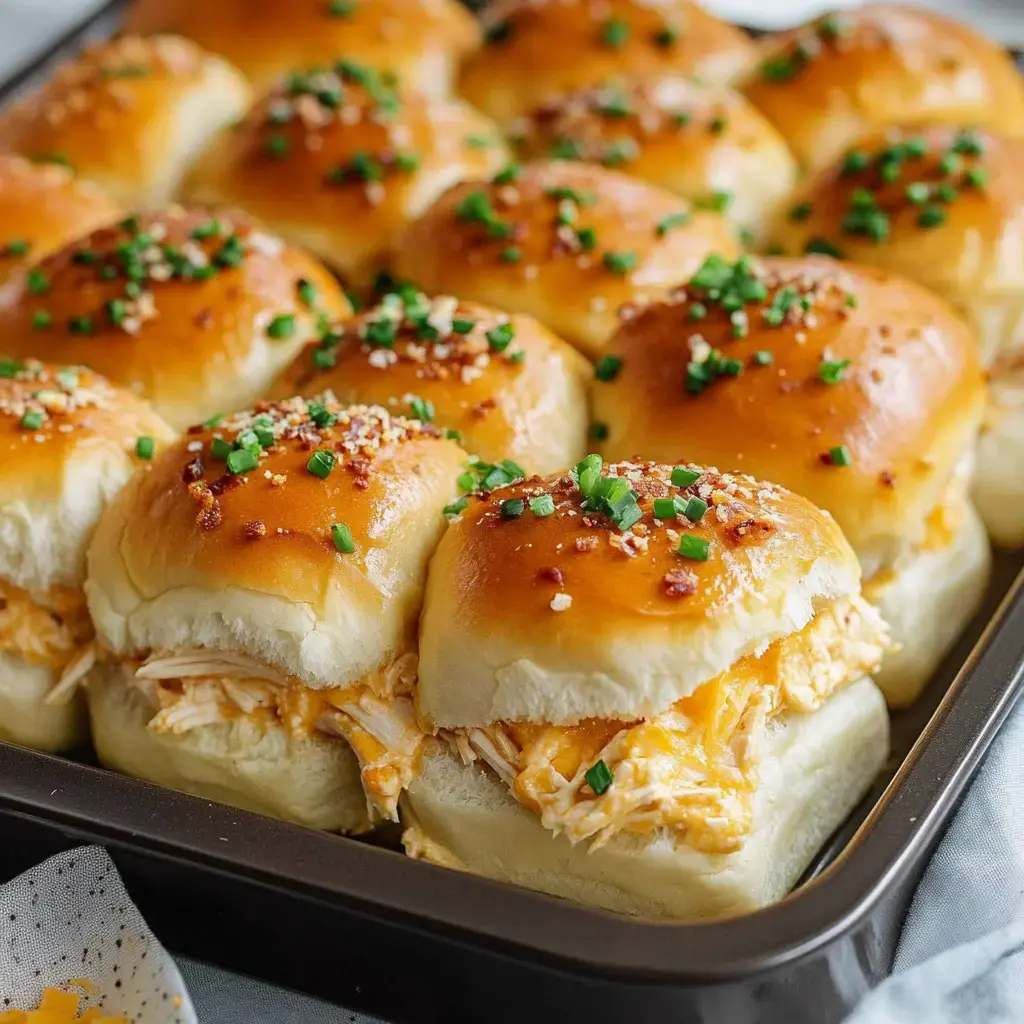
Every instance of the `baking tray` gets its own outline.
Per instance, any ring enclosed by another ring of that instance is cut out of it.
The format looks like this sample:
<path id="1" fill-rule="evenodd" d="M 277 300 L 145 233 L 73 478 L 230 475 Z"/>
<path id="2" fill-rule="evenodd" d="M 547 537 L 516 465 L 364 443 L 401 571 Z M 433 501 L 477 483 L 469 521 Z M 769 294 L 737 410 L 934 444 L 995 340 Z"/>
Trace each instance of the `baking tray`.
<path id="1" fill-rule="evenodd" d="M 1024 685 L 1024 554 L 1000 554 L 984 608 L 913 708 L 893 716 L 893 759 L 874 790 L 826 846 L 794 893 L 776 905 L 732 921 L 680 924 L 633 920 L 409 860 L 397 852 L 395 830 L 382 830 L 368 841 L 321 834 L 114 775 L 89 764 L 87 753 L 77 762 L 0 744 L 0 878 L 12 875 L 53 853 L 87 841 L 106 845 L 145 916 L 170 949 L 396 1021 L 423 1024 L 480 1021 L 521 1024 L 523 1018 L 626 1022 L 666 1019 L 676 1024 L 834 1024 L 889 970 L 905 911 L 925 864 L 973 774 Z M 84 38 L 111 30 L 120 4 L 112 2 L 0 88 L 2 102 Z"/>

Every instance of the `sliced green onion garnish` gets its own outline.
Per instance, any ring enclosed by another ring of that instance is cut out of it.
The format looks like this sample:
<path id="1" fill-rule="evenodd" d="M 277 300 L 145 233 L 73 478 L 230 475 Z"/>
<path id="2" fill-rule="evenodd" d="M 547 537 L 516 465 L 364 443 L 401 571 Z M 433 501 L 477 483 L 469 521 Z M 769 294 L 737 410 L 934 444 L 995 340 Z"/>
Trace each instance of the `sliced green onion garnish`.
<path id="1" fill-rule="evenodd" d="M 681 537 L 677 551 L 679 555 L 694 560 L 707 561 L 709 553 L 709 540 L 687 533 Z"/>
<path id="2" fill-rule="evenodd" d="M 330 474 L 334 467 L 336 461 L 333 453 L 322 449 L 315 451 L 307 463 L 307 468 L 310 473 L 322 479 L 326 479 Z"/>
<path id="3" fill-rule="evenodd" d="M 673 468 L 671 475 L 671 481 L 673 485 L 682 488 L 687 488 L 697 481 L 701 475 L 700 471 L 691 470 L 681 466 L 677 466 Z"/>
<path id="4" fill-rule="evenodd" d="M 596 795 L 602 795 L 611 786 L 613 779 L 611 772 L 603 760 L 598 760 L 585 774 L 585 781 Z"/>
<path id="5" fill-rule="evenodd" d="M 238 449 L 231 452 L 226 459 L 226 464 L 228 472 L 233 475 L 238 475 L 256 469 L 259 463 L 258 455 L 254 452 L 248 449 Z"/>
<path id="6" fill-rule="evenodd" d="M 698 523 L 702 520 L 709 506 L 703 499 L 696 497 L 692 497 L 685 506 L 683 513 L 691 522 Z"/>
<path id="7" fill-rule="evenodd" d="M 846 370 L 851 364 L 851 360 L 847 359 L 841 360 L 824 360 L 820 363 L 818 373 L 819 379 L 824 383 L 830 385 L 835 385 L 841 382 L 845 375 Z"/>
<path id="8" fill-rule="evenodd" d="M 500 514 L 503 519 L 515 519 L 520 517 L 525 513 L 526 504 L 524 500 L 519 498 L 504 499 L 500 505 Z"/>
<path id="9" fill-rule="evenodd" d="M 553 498 L 550 494 L 545 494 L 531 498 L 529 502 L 529 506 L 532 513 L 538 517 L 542 518 L 547 517 L 553 514 L 555 509 Z"/>
<path id="10" fill-rule="evenodd" d="M 331 530 L 331 534 L 334 545 L 338 552 L 345 554 L 353 553 L 355 550 L 355 543 L 350 529 L 347 524 L 340 523 L 332 525 Z"/>
<path id="11" fill-rule="evenodd" d="M 605 382 L 611 382 L 617 377 L 623 365 L 623 361 L 620 357 L 606 353 L 598 362 L 595 368 L 595 376 L 597 380 Z"/>
<path id="12" fill-rule="evenodd" d="M 831 448 L 828 453 L 830 460 L 834 466 L 841 467 L 847 467 L 852 465 L 852 458 L 851 454 L 846 446 L 842 445 Z"/>
<path id="13" fill-rule="evenodd" d="M 135 450 L 135 454 L 140 458 L 147 461 L 152 459 L 155 451 L 155 443 L 153 438 L 149 436 L 141 436 L 136 440 Z"/>
<path id="14" fill-rule="evenodd" d="M 38 430 L 42 427 L 44 420 L 44 414 L 38 410 L 24 413 L 20 421 L 21 428 L 28 430 Z"/>

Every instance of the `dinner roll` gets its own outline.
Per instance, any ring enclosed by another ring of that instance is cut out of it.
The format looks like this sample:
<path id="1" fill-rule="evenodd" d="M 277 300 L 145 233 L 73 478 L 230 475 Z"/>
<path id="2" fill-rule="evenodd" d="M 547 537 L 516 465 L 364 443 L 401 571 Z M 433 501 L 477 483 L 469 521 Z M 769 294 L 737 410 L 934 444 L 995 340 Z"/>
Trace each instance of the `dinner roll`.
<path id="1" fill-rule="evenodd" d="M 590 356 L 599 353 L 618 323 L 618 308 L 625 303 L 657 297 L 695 269 L 710 251 L 735 255 L 740 250 L 731 225 L 719 212 L 693 209 L 688 203 L 652 185 L 594 165 L 557 161 L 508 166 L 489 183 L 463 183 L 447 191 L 400 239 L 395 252 L 395 272 L 430 293 L 448 293 L 532 315 Z"/>
<path id="2" fill-rule="evenodd" d="M 750 71 L 743 84 L 746 94 L 784 134 L 800 162 L 809 170 L 820 169 L 860 137 L 895 124 L 918 122 L 985 127 L 1017 134 L 1024 132 L 1024 82 L 1004 49 L 961 24 L 917 7 L 885 3 L 867 3 L 860 7 L 826 15 L 797 29 L 766 38 L 760 64 Z"/>
<path id="3" fill-rule="evenodd" d="M 876 666 L 888 640 L 879 614 L 859 596 L 860 566 L 834 519 L 776 485 L 691 464 L 617 463 L 607 467 L 592 454 L 565 477 L 534 478 L 473 500 L 445 535 L 431 564 L 420 634 L 420 718 L 438 733 L 405 797 L 409 853 L 623 912 L 696 918 L 752 909 L 785 894 L 825 837 L 847 814 L 884 760 L 888 740 L 884 701 L 865 674 Z"/>
<path id="4" fill-rule="evenodd" d="M 17 357 L 36 355 L 53 361 L 86 364 L 148 399 L 167 420 L 179 429 L 219 412 L 237 409 L 265 392 L 275 377 L 319 330 L 321 316 L 333 320 L 346 316 L 350 308 L 335 281 L 312 258 L 286 245 L 240 211 L 199 212 L 174 209 L 132 218 L 99 230 L 43 260 L 27 274 L 13 302 L 0 309 L 0 337 L 9 353 Z"/>
<path id="5" fill-rule="evenodd" d="M 699 206 L 721 209 L 755 237 L 761 235 L 772 213 L 796 182 L 796 164 L 779 132 L 739 94 L 727 88 L 704 86 L 677 75 L 652 82 L 607 83 L 563 95 L 514 123 L 513 135 L 526 156 L 584 160 L 618 168 L 679 194 Z"/>
<path id="6" fill-rule="evenodd" d="M 83 367 L 53 367 L 34 360 L 19 361 L 0 357 L 0 739 L 49 751 L 66 749 L 84 738 L 83 704 L 75 696 L 75 683 L 94 661 L 93 632 L 83 593 L 86 547 L 104 508 L 130 476 L 174 436 L 170 428 L 145 403 Z"/>
<path id="7" fill-rule="evenodd" d="M 258 104 L 240 125 L 224 133 L 192 174 L 185 196 L 194 204 L 239 204 L 285 237 L 312 250 L 352 283 L 365 287 L 381 267 L 402 226 L 425 210 L 445 190 L 465 178 L 490 177 L 508 161 L 504 145 L 494 124 L 461 101 L 430 101 L 418 94 L 401 94 L 383 83 L 377 73 L 362 65 L 341 62 L 331 71 L 296 73 Z"/>
<path id="8" fill-rule="evenodd" d="M 717 84 L 731 80 L 754 59 L 757 49 L 746 34 L 686 0 L 662 0 L 656 4 L 643 0 L 498 0 L 485 11 L 485 44 L 464 64 L 459 84 L 461 94 L 500 122 L 507 122 L 569 91 L 598 84 L 614 75 L 652 80 L 679 74 Z"/>
<path id="9" fill-rule="evenodd" d="M 968 497 L 971 455 L 985 402 L 984 385 L 972 333 L 940 299 L 909 281 L 871 268 L 841 265 L 825 258 L 726 261 L 714 256 L 670 298 L 627 319 L 609 347 L 594 387 L 594 417 L 607 429 L 606 453 L 615 459 L 630 451 L 665 461 L 684 451 L 697 459 L 741 467 L 793 488 L 833 514 L 860 557 L 866 578 L 865 592 L 894 621 L 902 617 L 887 595 L 900 596 L 899 578 L 927 555 L 942 551 L 954 561 L 972 517 Z M 942 559 L 930 558 L 936 573 L 914 596 L 929 627 L 893 636 L 899 645 L 920 651 L 922 665 L 911 675 L 893 675 L 888 660 L 876 676 L 892 705 L 912 702 L 945 651 L 975 611 L 988 577 L 988 548 L 973 543 L 968 573 L 948 571 Z"/>
<path id="10" fill-rule="evenodd" d="M 826 252 L 906 275 L 943 296 L 973 326 L 981 341 L 983 362 L 990 366 L 1000 354 L 1024 351 L 1024 262 L 1017 255 L 1024 243 L 1024 183 L 1019 172 L 1024 160 L 1024 140 L 1012 140 L 992 133 L 945 126 L 895 128 L 860 142 L 803 184 L 777 218 L 771 241 L 784 253 Z"/>
<path id="11" fill-rule="evenodd" d="M 412 289 L 386 295 L 379 306 L 328 332 L 320 342 L 310 343 L 276 383 L 272 393 L 277 396 L 314 395 L 329 389 L 344 403 L 380 405 L 453 431 L 466 449 L 495 464 L 507 457 L 530 472 L 548 473 L 567 468 L 584 455 L 588 426 L 587 386 L 593 370 L 582 356 L 527 315 L 510 316 L 484 306 L 443 295 L 432 299 Z"/>
<path id="12" fill-rule="evenodd" d="M 973 497 L 990 536 L 997 545 L 1013 548 L 1024 546 L 1024 394 L 1024 358 L 1019 354 L 1000 363 L 990 382 L 988 403 L 977 447 Z"/>
<path id="13" fill-rule="evenodd" d="M 70 241 L 116 219 L 120 210 L 113 200 L 97 186 L 79 179 L 67 168 L 52 164 L 35 164 L 17 155 L 0 155 L 0 250 L 0 305 L 10 300 L 29 265 Z"/>
<path id="14" fill-rule="evenodd" d="M 71 165 L 83 176 L 98 182 L 124 207 L 146 210 L 167 204 L 176 196 L 185 172 L 221 127 L 244 114 L 250 99 L 248 84 L 226 61 L 206 53 L 187 40 L 168 36 L 145 39 L 127 36 L 87 48 L 23 100 L 0 112 L 0 146 L 39 160 L 54 160 Z"/>
<path id="15" fill-rule="evenodd" d="M 263 92 L 286 73 L 303 66 L 327 65 L 339 59 L 356 59 L 399 77 L 404 84 L 439 98 L 449 95 L 458 62 L 479 43 L 479 30 L 473 17 L 458 0 L 289 0 L 283 5 L 280 0 L 134 0 L 126 16 L 126 30 L 145 34 L 170 31 L 193 39 L 205 48 L 229 58 Z"/>
<path id="16" fill-rule="evenodd" d="M 408 777 L 421 740 L 409 695 L 415 675 L 415 639 L 427 562 L 446 524 L 441 510 L 451 499 L 466 453 L 434 428 L 369 406 L 344 407 L 327 394 L 320 399 L 266 403 L 191 431 L 129 486 L 104 516 L 89 552 L 88 602 L 107 659 L 87 684 L 96 746 L 103 763 L 156 782 L 319 828 L 359 830 L 379 815 L 393 816 L 398 791 Z"/>

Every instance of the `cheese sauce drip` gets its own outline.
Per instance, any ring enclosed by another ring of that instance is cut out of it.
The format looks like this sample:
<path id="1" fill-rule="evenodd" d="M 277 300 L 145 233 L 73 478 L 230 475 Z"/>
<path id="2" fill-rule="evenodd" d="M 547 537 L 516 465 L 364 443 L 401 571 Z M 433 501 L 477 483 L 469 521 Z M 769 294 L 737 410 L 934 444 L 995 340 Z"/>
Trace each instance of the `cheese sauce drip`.
<path id="1" fill-rule="evenodd" d="M 574 726 L 506 723 L 445 734 L 466 764 L 482 759 L 508 784 L 515 797 L 539 816 L 543 826 L 576 842 L 590 840 L 595 850 L 621 832 L 640 834 L 668 828 L 680 842 L 707 853 L 727 853 L 738 849 L 752 829 L 761 753 L 774 719 L 787 712 L 811 713 L 839 689 L 877 668 L 886 646 L 886 629 L 876 610 L 858 597 L 830 605 L 800 632 L 772 644 L 761 656 L 749 655 L 656 717 L 635 723 L 591 719 Z M 611 784 L 598 795 L 587 782 L 587 773 L 601 761 L 611 775 Z"/>
<path id="2" fill-rule="evenodd" d="M 228 722 L 244 717 L 267 728 L 284 727 L 292 736 L 307 738 L 317 734 L 346 740 L 358 758 L 371 819 L 382 817 L 397 821 L 397 798 L 412 778 L 424 735 L 417 724 L 411 695 L 416 673 L 416 655 L 404 654 L 387 667 L 347 687 L 314 691 L 242 656 L 210 651 L 193 651 L 167 657 L 153 656 L 137 668 L 132 681 L 158 710 L 148 725 L 156 733 L 181 735 L 203 726 Z"/>

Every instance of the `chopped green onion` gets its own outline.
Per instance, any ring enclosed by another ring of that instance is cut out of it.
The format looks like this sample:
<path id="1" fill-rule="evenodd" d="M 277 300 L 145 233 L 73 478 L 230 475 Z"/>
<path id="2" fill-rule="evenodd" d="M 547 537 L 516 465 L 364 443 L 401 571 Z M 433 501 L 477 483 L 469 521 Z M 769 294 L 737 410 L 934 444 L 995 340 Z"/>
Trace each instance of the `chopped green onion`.
<path id="1" fill-rule="evenodd" d="M 767 366 L 772 364 L 774 360 L 773 354 L 769 351 L 765 350 L 760 350 L 755 352 L 753 358 L 756 365 L 763 366 Z"/>
<path id="2" fill-rule="evenodd" d="M 504 499 L 500 504 L 500 514 L 502 519 L 515 519 L 520 517 L 524 514 L 526 506 L 526 502 L 520 498 Z"/>
<path id="3" fill-rule="evenodd" d="M 831 463 L 837 467 L 847 467 L 851 465 L 853 460 L 851 454 L 846 446 L 842 445 L 831 448 L 828 453 Z"/>
<path id="4" fill-rule="evenodd" d="M 825 239 L 817 238 L 809 240 L 804 249 L 805 254 L 817 254 L 829 256 L 837 259 L 841 259 L 843 254 L 837 247 Z"/>
<path id="5" fill-rule="evenodd" d="M 629 22 L 623 19 L 610 18 L 603 24 L 601 32 L 601 40 L 604 45 L 611 48 L 620 48 L 625 45 L 629 38 L 631 30 Z"/>
<path id="6" fill-rule="evenodd" d="M 623 365 L 623 361 L 620 357 L 610 354 L 606 354 L 600 359 L 595 368 L 595 378 L 600 381 L 607 382 L 613 381 L 618 375 Z"/>
<path id="7" fill-rule="evenodd" d="M 554 513 L 555 507 L 553 499 L 550 494 L 544 494 L 539 496 L 531 498 L 529 502 L 529 506 L 532 513 L 540 518 L 548 517 Z"/>
<path id="8" fill-rule="evenodd" d="M 691 497 L 682 512 L 691 522 L 698 523 L 702 520 L 709 507 L 708 503 L 702 499 L 697 497 Z"/>
<path id="9" fill-rule="evenodd" d="M 0 360 L 0 379 L 14 379 L 22 369 L 22 364 L 12 359 L 4 358 Z"/>
<path id="10" fill-rule="evenodd" d="M 233 446 L 225 440 L 218 437 L 211 440 L 211 457 L 216 460 L 221 461 L 225 461 L 234 450 Z"/>
<path id="11" fill-rule="evenodd" d="M 689 214 L 685 212 L 669 215 L 658 222 L 656 230 L 659 237 L 663 237 L 668 234 L 671 230 L 684 225 L 689 221 Z"/>
<path id="12" fill-rule="evenodd" d="M 511 321 L 497 326 L 485 333 L 492 351 L 501 353 L 505 351 L 515 336 L 515 329 Z"/>
<path id="13" fill-rule="evenodd" d="M 48 327 L 52 324 L 53 320 L 52 314 L 47 311 L 40 310 L 33 313 L 32 324 L 33 330 L 39 330 Z"/>
<path id="14" fill-rule="evenodd" d="M 845 375 L 846 370 L 851 364 L 851 359 L 845 359 L 841 360 L 822 360 L 819 366 L 818 375 L 820 380 L 827 385 L 835 385 L 841 382 Z"/>
<path id="15" fill-rule="evenodd" d="M 409 404 L 414 418 L 426 423 L 432 421 L 435 411 L 434 406 L 430 401 L 417 397 L 412 397 Z"/>
<path id="16" fill-rule="evenodd" d="M 443 512 L 446 516 L 452 516 L 461 514 L 468 506 L 469 502 L 469 498 L 464 495 L 456 501 L 444 507 Z"/>
<path id="17" fill-rule="evenodd" d="M 326 406 L 321 403 L 314 401 L 307 402 L 307 410 L 310 418 L 315 425 L 320 428 L 326 428 L 334 425 L 337 421 L 337 416 L 331 413 Z"/>
<path id="18" fill-rule="evenodd" d="M 612 783 L 613 777 L 611 772 L 603 760 L 598 760 L 585 774 L 585 780 L 595 794 L 599 796 L 608 790 Z"/>
<path id="19" fill-rule="evenodd" d="M 813 203 L 809 202 L 802 202 L 792 207 L 789 211 L 788 216 L 791 221 L 800 222 L 807 220 L 813 212 Z"/>
<path id="20" fill-rule="evenodd" d="M 348 554 L 355 552 L 355 543 L 350 529 L 348 525 L 343 523 L 338 523 L 331 526 L 331 534 L 334 545 L 339 553 Z"/>
<path id="21" fill-rule="evenodd" d="M 602 422 L 594 422 L 589 425 L 588 432 L 588 436 L 593 439 L 599 441 L 607 440 L 609 433 L 609 429 L 607 424 Z"/>
<path id="22" fill-rule="evenodd" d="M 136 440 L 135 453 L 139 458 L 148 461 L 152 459 L 155 451 L 155 443 L 153 438 L 149 436 L 141 436 Z"/>
<path id="23" fill-rule="evenodd" d="M 514 163 L 507 165 L 493 177 L 492 182 L 498 185 L 508 185 L 513 183 L 520 177 L 522 170 L 521 165 Z"/>
<path id="24" fill-rule="evenodd" d="M 927 206 L 922 210 L 917 219 L 918 226 L 924 228 L 929 229 L 937 227 L 943 224 L 946 220 L 947 215 L 944 209 L 940 206 L 932 204 Z"/>
<path id="25" fill-rule="evenodd" d="M 314 306 L 317 300 L 317 291 L 314 285 L 306 279 L 300 279 L 297 285 L 297 288 L 300 299 L 305 306 Z"/>
<path id="26" fill-rule="evenodd" d="M 307 463 L 307 470 L 312 474 L 322 479 L 326 479 L 334 468 L 336 460 L 332 452 L 321 449 L 314 452 Z"/>
<path id="27" fill-rule="evenodd" d="M 982 188 L 987 184 L 989 177 L 988 171 L 984 168 L 980 167 L 972 167 L 967 172 L 965 176 L 965 181 L 971 188 Z"/>
<path id="28" fill-rule="evenodd" d="M 452 332 L 459 335 L 466 335 L 472 332 L 476 325 L 476 322 L 468 319 L 454 319 L 452 325 Z"/>
<path id="29" fill-rule="evenodd" d="M 637 261 L 636 253 L 627 251 L 617 252 L 609 251 L 603 254 L 602 265 L 610 272 L 622 276 L 626 275 L 635 268 Z"/>
<path id="30" fill-rule="evenodd" d="M 38 430 L 42 427 L 44 420 L 44 413 L 40 411 L 31 411 L 24 414 L 20 421 L 21 428 L 28 430 Z"/>
<path id="31" fill-rule="evenodd" d="M 259 463 L 259 456 L 250 449 L 238 449 L 231 452 L 226 459 L 226 464 L 228 472 L 233 475 L 238 475 L 256 469 Z"/>
<path id="32" fill-rule="evenodd" d="M 708 561 L 710 540 L 687 533 L 681 537 L 677 551 L 679 555 L 692 560 Z"/>
<path id="33" fill-rule="evenodd" d="M 31 268 L 26 275 L 26 281 L 28 289 L 34 294 L 45 294 L 49 289 L 49 282 L 45 273 L 39 268 Z"/>
<path id="34" fill-rule="evenodd" d="M 700 471 L 692 470 L 682 466 L 677 466 L 672 469 L 671 476 L 671 483 L 675 486 L 682 488 L 687 488 L 696 482 L 702 475 Z"/>

